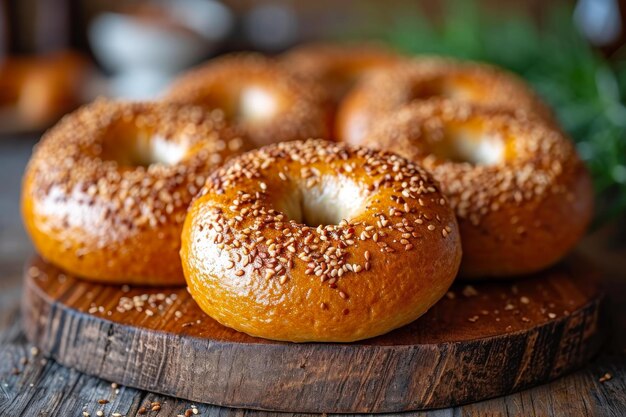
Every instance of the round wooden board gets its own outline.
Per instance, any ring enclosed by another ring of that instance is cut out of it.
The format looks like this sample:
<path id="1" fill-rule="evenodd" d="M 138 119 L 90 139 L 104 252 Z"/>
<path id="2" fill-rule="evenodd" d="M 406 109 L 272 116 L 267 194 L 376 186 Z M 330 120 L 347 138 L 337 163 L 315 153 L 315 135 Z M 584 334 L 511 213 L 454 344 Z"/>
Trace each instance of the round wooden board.
<path id="1" fill-rule="evenodd" d="M 391 412 L 446 407 L 502 395 L 551 380 L 581 365 L 597 351 L 602 339 L 600 312 L 602 294 L 596 274 L 585 264 L 572 259 L 548 271 L 515 282 L 459 284 L 424 316 L 412 324 L 383 336 L 353 344 L 290 344 L 254 338 L 222 326 L 203 314 L 184 288 L 132 288 L 94 284 L 78 280 L 35 257 L 26 265 L 22 305 L 25 331 L 30 341 L 61 364 L 125 385 L 196 401 L 232 407 L 297 412 Z"/>

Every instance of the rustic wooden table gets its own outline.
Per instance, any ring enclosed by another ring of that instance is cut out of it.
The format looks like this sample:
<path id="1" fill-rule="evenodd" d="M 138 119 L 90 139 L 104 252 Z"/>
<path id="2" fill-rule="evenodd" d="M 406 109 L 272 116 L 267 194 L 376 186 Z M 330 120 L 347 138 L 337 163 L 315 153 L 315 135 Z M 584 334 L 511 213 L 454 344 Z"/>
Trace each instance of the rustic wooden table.
<path id="1" fill-rule="evenodd" d="M 19 303 L 21 288 L 21 270 L 23 263 L 32 252 L 32 248 L 22 228 L 19 216 L 19 198 L 20 177 L 33 145 L 35 137 L 0 138 L 0 416 L 134 416 L 138 415 L 163 416 L 193 415 L 194 405 L 197 413 L 203 416 L 252 415 L 256 417 L 268 416 L 274 413 L 225 408 L 191 403 L 186 401 L 116 385 L 63 367 L 43 357 L 27 343 L 21 329 Z M 621 231 L 613 226 L 592 234 L 582 245 L 583 251 L 604 267 L 609 298 L 610 335 L 600 355 L 585 368 L 551 383 L 508 396 L 454 408 L 405 414 L 413 416 L 626 416 L 626 247 L 623 227 Z M 143 414 L 142 406 L 149 409 Z"/>

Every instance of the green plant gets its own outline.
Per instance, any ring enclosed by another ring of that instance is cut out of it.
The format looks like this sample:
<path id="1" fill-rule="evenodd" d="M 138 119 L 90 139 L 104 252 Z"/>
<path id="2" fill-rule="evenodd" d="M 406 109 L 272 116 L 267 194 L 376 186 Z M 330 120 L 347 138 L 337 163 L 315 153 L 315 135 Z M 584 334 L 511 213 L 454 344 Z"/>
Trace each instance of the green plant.
<path id="1" fill-rule="evenodd" d="M 478 7 L 473 1 L 453 1 L 447 3 L 446 13 L 437 23 L 425 18 L 417 7 L 413 10 L 399 9 L 393 23 L 375 35 L 401 50 L 415 54 L 439 54 L 490 62 L 516 72 L 531 83 L 538 92 L 555 110 L 565 130 L 571 135 L 592 173 L 598 201 L 597 222 L 602 222 L 622 212 L 626 207 L 626 109 L 622 98 L 626 91 L 626 62 L 608 62 L 582 37 L 573 23 L 571 10 L 555 6 L 542 17 L 541 27 L 529 17 L 519 13 L 506 16 Z"/>

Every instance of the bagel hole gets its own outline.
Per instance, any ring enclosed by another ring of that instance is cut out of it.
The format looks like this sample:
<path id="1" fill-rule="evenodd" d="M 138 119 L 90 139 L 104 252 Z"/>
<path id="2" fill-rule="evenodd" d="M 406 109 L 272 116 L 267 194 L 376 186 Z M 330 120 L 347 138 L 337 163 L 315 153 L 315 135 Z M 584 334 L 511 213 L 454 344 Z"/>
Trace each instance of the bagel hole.
<path id="1" fill-rule="evenodd" d="M 121 123 L 112 127 L 103 142 L 101 156 L 103 159 L 115 161 L 118 165 L 126 167 L 148 167 L 155 164 L 170 165 L 174 165 L 180 162 L 185 156 L 187 152 L 187 147 L 181 143 L 150 132 L 125 123 Z"/>
<path id="2" fill-rule="evenodd" d="M 274 94 L 262 87 L 256 86 L 250 86 L 242 89 L 239 94 L 236 115 L 237 120 L 241 122 L 257 122 L 269 119 L 275 116 L 278 111 L 278 103 Z"/>
<path id="3" fill-rule="evenodd" d="M 485 131 L 475 127 L 462 126 L 460 127 L 447 127 L 445 128 L 441 139 L 433 142 L 431 151 L 434 156 L 443 160 L 459 163 L 468 163 L 474 165 L 495 165 L 505 160 L 506 145 L 504 138 L 499 134 Z"/>
<path id="4" fill-rule="evenodd" d="M 296 189 L 287 194 L 287 198 L 279 202 L 278 207 L 292 221 L 312 227 L 331 225 L 337 225 L 343 220 L 349 221 L 359 214 L 365 204 L 365 196 L 361 187 L 353 181 L 342 177 L 322 177 L 316 186 L 308 187 L 304 184 L 297 184 Z"/>
<path id="5" fill-rule="evenodd" d="M 481 102 L 480 98 L 479 89 L 475 81 L 458 77 L 451 78 L 449 77 L 436 77 L 426 81 L 420 82 L 413 86 L 410 92 L 410 96 L 412 100 L 426 100 L 432 98 L 443 98 L 474 102 Z"/>

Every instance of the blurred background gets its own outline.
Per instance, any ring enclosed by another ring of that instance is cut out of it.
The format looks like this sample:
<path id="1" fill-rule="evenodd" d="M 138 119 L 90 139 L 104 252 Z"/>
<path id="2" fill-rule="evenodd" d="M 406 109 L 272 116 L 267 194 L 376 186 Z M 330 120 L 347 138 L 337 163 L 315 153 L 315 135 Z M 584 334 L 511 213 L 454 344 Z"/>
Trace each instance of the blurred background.
<path id="1" fill-rule="evenodd" d="M 522 75 L 553 106 L 566 131 L 570 134 L 593 174 L 598 200 L 596 227 L 611 224 L 608 233 L 622 235 L 626 202 L 626 109 L 623 98 L 626 91 L 626 0 L 474 0 L 422 1 L 408 0 L 222 1 L 216 0 L 138 1 L 70 0 L 0 0 L 0 174 L 9 179 L 0 184 L 2 195 L 15 195 L 15 201 L 0 201 L 4 221 L 0 221 L 1 251 L 12 254 L 16 240 L 4 238 L 24 233 L 16 222 L 19 177 L 32 146 L 40 133 L 73 108 L 100 95 L 134 99 L 155 98 L 176 73 L 216 55 L 239 50 L 253 50 L 275 55 L 293 46 L 310 41 L 379 40 L 407 54 L 434 53 L 492 62 Z"/>

